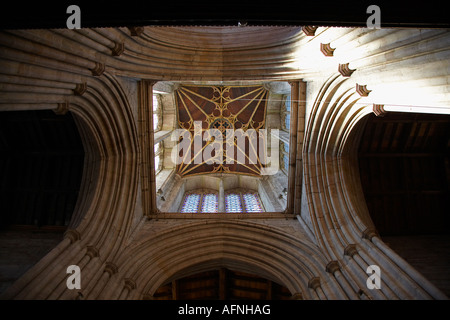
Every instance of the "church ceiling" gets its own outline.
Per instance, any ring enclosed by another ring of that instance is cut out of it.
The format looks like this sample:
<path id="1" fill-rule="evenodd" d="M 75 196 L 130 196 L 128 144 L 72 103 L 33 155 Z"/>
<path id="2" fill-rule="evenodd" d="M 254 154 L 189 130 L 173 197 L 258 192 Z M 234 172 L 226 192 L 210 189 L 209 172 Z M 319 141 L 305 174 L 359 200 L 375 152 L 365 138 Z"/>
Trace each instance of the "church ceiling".
<path id="1" fill-rule="evenodd" d="M 179 154 L 180 159 L 177 165 L 177 173 L 182 176 L 210 173 L 233 173 L 259 176 L 265 163 L 265 144 L 266 138 L 263 134 L 265 127 L 268 92 L 263 86 L 181 86 L 175 92 L 177 107 L 178 124 L 180 129 L 184 129 L 184 135 L 180 140 L 179 147 L 185 148 Z"/>

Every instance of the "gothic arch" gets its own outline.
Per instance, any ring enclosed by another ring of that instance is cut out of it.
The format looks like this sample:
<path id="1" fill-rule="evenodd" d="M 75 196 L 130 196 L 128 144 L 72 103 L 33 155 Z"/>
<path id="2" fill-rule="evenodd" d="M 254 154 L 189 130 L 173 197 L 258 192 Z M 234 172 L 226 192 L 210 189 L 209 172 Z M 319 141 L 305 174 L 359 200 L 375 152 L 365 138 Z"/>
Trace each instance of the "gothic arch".
<path id="1" fill-rule="evenodd" d="M 287 287 L 292 294 L 301 293 L 305 299 L 345 299 L 345 294 L 336 279 L 319 266 L 328 264 L 325 258 L 317 247 L 308 241 L 286 233 L 284 230 L 242 220 L 214 220 L 181 224 L 153 234 L 146 233 L 136 239 L 136 244 L 124 250 L 122 256 L 118 258 L 117 263 L 121 271 L 122 279 L 132 279 L 136 284 L 136 290 L 128 295 L 127 299 L 135 299 L 150 296 L 163 284 L 175 278 L 181 273 L 193 274 L 216 267 L 227 267 L 237 271 L 248 272 L 270 279 Z M 120 283 L 118 278 L 115 285 Z M 116 298 L 107 296 L 103 298 Z"/>
<path id="2" fill-rule="evenodd" d="M 373 105 L 364 102 L 364 97 L 370 94 L 366 87 L 340 75 L 334 75 L 328 79 L 320 89 L 310 114 L 303 152 L 303 164 L 306 196 L 308 201 L 308 208 L 317 242 L 329 259 L 339 261 L 348 268 L 349 273 L 359 288 L 366 288 L 362 281 L 368 277 L 363 273 L 372 262 L 370 255 L 377 258 L 381 269 L 386 271 L 383 276 L 384 286 L 381 290 L 373 291 L 375 295 L 388 299 L 435 298 L 446 298 L 443 294 L 380 240 L 369 215 L 360 181 L 357 159 L 357 149 L 362 127 L 355 125 L 360 121 L 364 121 L 364 117 L 374 111 Z M 399 278 L 402 285 L 398 285 Z"/>
<path id="3" fill-rule="evenodd" d="M 138 188 L 139 150 L 137 140 L 137 132 L 129 103 L 120 85 L 114 76 L 105 73 L 101 78 L 88 78 L 86 82 L 75 87 L 75 95 L 58 97 L 60 101 L 55 112 L 65 112 L 69 110 L 73 113 L 82 138 L 85 151 L 85 162 L 80 193 L 73 217 L 62 241 L 4 293 L 4 298 L 27 299 L 32 298 L 43 299 L 56 299 L 61 297 L 66 288 L 65 282 L 66 272 L 65 268 L 69 265 L 82 263 L 84 261 L 101 257 L 103 263 L 116 253 L 123 240 L 130 233 Z M 52 288 L 45 291 L 39 290 L 48 283 L 54 283 Z M 121 230 L 115 229 L 114 225 L 121 225 Z M 56 265 L 50 266 L 55 261 L 59 261 Z M 106 239 L 116 239 L 111 243 Z M 71 246 L 73 250 L 64 250 Z"/>

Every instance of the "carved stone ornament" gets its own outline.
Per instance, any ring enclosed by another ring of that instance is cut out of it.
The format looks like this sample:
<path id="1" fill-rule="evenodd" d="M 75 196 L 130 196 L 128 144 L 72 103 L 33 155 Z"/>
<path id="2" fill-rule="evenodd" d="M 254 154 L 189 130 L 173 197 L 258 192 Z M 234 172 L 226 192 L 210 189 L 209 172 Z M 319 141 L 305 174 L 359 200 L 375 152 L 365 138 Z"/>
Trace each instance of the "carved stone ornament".
<path id="1" fill-rule="evenodd" d="M 128 27 L 128 28 L 130 31 L 131 36 L 140 36 L 144 31 L 144 27 Z"/>
<path id="2" fill-rule="evenodd" d="M 357 254 L 358 250 L 357 249 L 356 244 L 349 244 L 344 250 L 344 255 L 352 257 L 356 254 Z"/>
<path id="3" fill-rule="evenodd" d="M 340 269 L 340 267 L 337 261 L 330 261 L 327 265 L 326 267 L 326 271 L 329 273 L 333 274 Z"/>
<path id="4" fill-rule="evenodd" d="M 306 36 L 314 36 L 316 31 L 318 27 L 316 26 L 304 26 L 303 28 L 302 26 L 302 31 L 304 32 Z"/>
<path id="5" fill-rule="evenodd" d="M 329 57 L 333 56 L 334 50 L 335 52 L 335 48 L 331 48 L 331 44 L 329 43 L 325 44 L 321 43 L 320 45 L 320 49 L 323 54 L 328 57 Z"/>
<path id="6" fill-rule="evenodd" d="M 85 82 L 77 84 L 74 90 L 73 90 L 75 94 L 76 95 L 81 96 L 86 92 L 87 88 L 87 84 L 88 83 Z"/>
<path id="7" fill-rule="evenodd" d="M 387 113 L 384 109 L 384 105 L 380 104 L 373 104 L 373 113 L 378 117 L 382 117 Z"/>
<path id="8" fill-rule="evenodd" d="M 93 246 L 87 246 L 86 255 L 90 257 L 91 259 L 99 256 L 99 252 L 98 249 Z"/>
<path id="9" fill-rule="evenodd" d="M 367 239 L 367 240 L 371 241 L 373 237 L 377 236 L 376 230 L 372 229 L 367 228 L 367 229 L 363 231 L 362 236 L 363 239 Z"/>
<path id="10" fill-rule="evenodd" d="M 320 278 L 318 277 L 314 277 L 310 279 L 308 283 L 308 287 L 311 288 L 315 290 L 319 287 L 320 287 Z"/>
<path id="11" fill-rule="evenodd" d="M 105 64 L 96 62 L 95 65 L 95 67 L 91 69 L 92 75 L 95 76 L 101 76 L 105 70 Z"/>
<path id="12" fill-rule="evenodd" d="M 73 243 L 79 240 L 80 240 L 80 233 L 76 230 L 72 229 L 68 229 L 64 234 L 64 238 L 65 238 L 69 239 L 71 243 Z"/>
<path id="13" fill-rule="evenodd" d="M 124 51 L 124 43 L 115 43 L 115 45 L 113 49 L 111 49 L 113 57 L 114 56 L 120 56 Z"/>
<path id="14" fill-rule="evenodd" d="M 57 108 L 53 110 L 55 114 L 60 115 L 65 115 L 69 110 L 69 103 L 67 102 L 63 102 L 65 103 L 58 103 L 58 104 Z"/>
<path id="15" fill-rule="evenodd" d="M 362 85 L 356 84 L 356 91 L 359 95 L 363 97 L 367 97 L 372 90 L 368 90 L 366 85 Z"/>
<path id="16" fill-rule="evenodd" d="M 110 273 L 108 274 L 111 276 L 118 272 L 118 268 L 117 267 L 114 263 L 108 262 L 107 261 L 104 272 Z"/>

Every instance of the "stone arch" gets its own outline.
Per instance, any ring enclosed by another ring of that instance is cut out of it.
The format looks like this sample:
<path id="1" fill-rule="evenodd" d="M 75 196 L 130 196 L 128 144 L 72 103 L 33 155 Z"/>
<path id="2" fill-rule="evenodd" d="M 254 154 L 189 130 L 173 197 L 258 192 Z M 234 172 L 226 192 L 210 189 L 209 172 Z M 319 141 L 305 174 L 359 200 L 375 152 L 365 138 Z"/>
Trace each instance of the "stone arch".
<path id="1" fill-rule="evenodd" d="M 183 273 L 188 272 L 192 274 L 221 266 L 244 272 L 249 272 L 270 279 L 287 287 L 292 294 L 301 292 L 305 299 L 317 299 L 325 297 L 329 299 L 340 299 L 346 296 L 335 279 L 321 267 L 326 265 L 326 259 L 317 247 L 308 241 L 289 234 L 282 230 L 277 228 L 242 220 L 226 220 L 214 219 L 208 221 L 192 222 L 172 227 L 150 236 L 144 236 L 137 241 L 138 244 L 124 251 L 124 255 L 118 259 L 122 276 L 134 279 L 137 284 L 137 290 L 127 298 L 141 298 L 145 295 L 152 295 L 161 285 Z M 315 278 L 321 279 L 321 294 L 309 287 L 310 281 Z"/>
<path id="2" fill-rule="evenodd" d="M 378 237 L 366 205 L 360 181 L 356 152 L 362 128 L 356 125 L 370 113 L 374 112 L 373 105 L 364 101 L 369 92 L 349 78 L 334 74 L 321 87 L 312 108 L 307 126 L 303 154 L 303 163 L 306 197 L 308 201 L 308 210 L 317 242 L 329 259 L 339 261 L 345 265 L 354 280 L 354 285 L 362 289 L 366 287 L 364 281 L 368 276 L 363 273 L 372 262 L 369 253 L 378 260 L 377 262 L 385 272 L 384 280 L 386 285 L 381 290 L 373 291 L 374 295 L 383 299 L 396 298 L 404 299 L 419 298 L 445 298 L 445 296 L 428 281 L 381 241 Z M 348 254 L 348 248 L 354 244 L 357 248 L 357 264 L 353 263 L 354 253 Z"/>
<path id="3" fill-rule="evenodd" d="M 116 78 L 105 72 L 100 78 L 87 78 L 82 91 L 72 96 L 58 97 L 65 110 L 70 110 L 74 116 L 82 138 L 85 151 L 85 164 L 79 197 L 72 220 L 63 240 L 24 275 L 5 291 L 4 295 L 5 299 L 56 299 L 67 298 L 73 293 L 66 290 L 65 280 L 66 274 L 65 268 L 69 265 L 89 262 L 100 257 L 102 261 L 107 261 L 110 256 L 114 256 L 131 229 L 138 190 L 139 149 L 136 126 L 128 100 Z M 86 247 L 94 247 L 95 255 L 90 254 Z M 121 230 L 115 229 L 114 225 L 122 225 Z M 48 285 L 46 290 L 40 289 Z M 116 241 L 107 241 L 112 238 Z"/>

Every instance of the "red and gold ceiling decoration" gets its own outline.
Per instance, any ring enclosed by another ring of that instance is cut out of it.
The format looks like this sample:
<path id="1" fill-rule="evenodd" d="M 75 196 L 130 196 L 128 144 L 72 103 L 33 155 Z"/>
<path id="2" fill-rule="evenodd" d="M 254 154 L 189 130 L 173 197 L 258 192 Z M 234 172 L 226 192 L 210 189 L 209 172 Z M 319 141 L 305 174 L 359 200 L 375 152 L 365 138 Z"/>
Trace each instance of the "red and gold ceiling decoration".
<path id="1" fill-rule="evenodd" d="M 182 176 L 210 173 L 234 173 L 252 175 L 260 175 L 265 164 L 266 136 L 262 134 L 265 128 L 266 106 L 269 92 L 262 86 L 182 86 L 175 91 L 176 98 L 179 128 L 186 130 L 190 134 L 189 146 L 178 156 L 183 156 L 185 160 L 177 165 L 177 173 Z M 221 149 L 217 148 L 217 144 L 222 145 Z M 255 139 L 255 133 L 259 138 Z M 233 136 L 229 133 L 233 132 Z"/>

